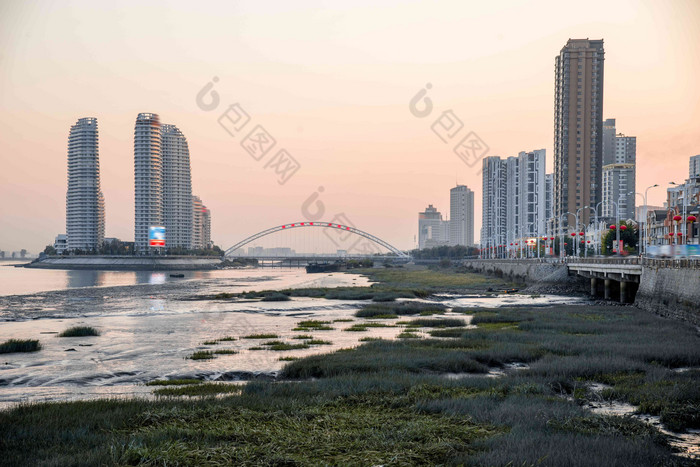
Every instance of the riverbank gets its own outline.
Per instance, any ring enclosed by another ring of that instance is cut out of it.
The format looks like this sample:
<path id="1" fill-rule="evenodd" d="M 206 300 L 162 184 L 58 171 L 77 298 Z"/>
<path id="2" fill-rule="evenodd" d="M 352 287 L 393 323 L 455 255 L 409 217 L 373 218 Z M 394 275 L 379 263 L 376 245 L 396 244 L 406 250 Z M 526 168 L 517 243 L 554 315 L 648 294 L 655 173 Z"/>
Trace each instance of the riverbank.
<path id="1" fill-rule="evenodd" d="M 568 304 L 488 308 L 446 306 L 447 295 L 461 289 L 464 297 L 478 297 L 513 286 L 508 281 L 471 274 L 399 269 L 367 271 L 373 281 L 382 283 L 361 289 L 387 288 L 395 292 L 428 290 L 431 299 L 405 299 L 376 294 L 356 305 L 355 315 L 342 321 L 301 319 L 285 335 L 259 337 L 258 348 L 326 341 L 333 328 L 356 329 L 342 333 L 362 335 L 364 344 L 326 354 L 299 358 L 301 350 L 279 350 L 280 358 L 289 359 L 276 381 L 254 381 L 240 387 L 221 383 L 172 381 L 154 400 L 102 401 L 25 405 L 0 414 L 0 448 L 5 453 L 0 464 L 35 464 L 51 459 L 55 465 L 160 463 L 179 464 L 395 465 L 438 464 L 503 465 L 692 465 L 692 461 L 674 454 L 679 444 L 639 419 L 591 413 L 587 401 L 632 403 L 641 412 L 659 415 L 664 424 L 676 431 L 700 428 L 697 408 L 700 403 L 700 339 L 694 328 L 632 308 Z M 246 337 L 215 334 L 207 345 L 214 361 L 237 357 L 215 354 Z M 215 299 L 226 305 L 264 299 L 264 293 L 250 292 Z M 390 334 L 378 341 L 375 330 Z M 342 298 L 316 300 L 342 302 Z"/>
<path id="2" fill-rule="evenodd" d="M 209 270 L 216 269 L 228 264 L 219 257 L 174 257 L 162 256 L 158 257 L 120 256 L 67 256 L 65 257 L 47 257 L 33 261 L 23 266 L 29 268 L 46 269 L 91 270 L 134 271 L 180 271 Z"/>

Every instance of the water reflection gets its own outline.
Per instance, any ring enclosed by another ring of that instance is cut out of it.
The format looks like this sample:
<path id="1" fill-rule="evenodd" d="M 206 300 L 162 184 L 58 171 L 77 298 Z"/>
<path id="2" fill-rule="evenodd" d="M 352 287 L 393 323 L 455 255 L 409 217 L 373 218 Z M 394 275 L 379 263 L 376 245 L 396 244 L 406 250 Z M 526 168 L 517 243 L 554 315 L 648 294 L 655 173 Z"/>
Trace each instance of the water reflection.
<path id="1" fill-rule="evenodd" d="M 69 270 L 67 273 L 67 287 L 70 288 L 87 287 L 100 286 L 104 285 L 105 275 L 105 271 L 97 271 Z"/>

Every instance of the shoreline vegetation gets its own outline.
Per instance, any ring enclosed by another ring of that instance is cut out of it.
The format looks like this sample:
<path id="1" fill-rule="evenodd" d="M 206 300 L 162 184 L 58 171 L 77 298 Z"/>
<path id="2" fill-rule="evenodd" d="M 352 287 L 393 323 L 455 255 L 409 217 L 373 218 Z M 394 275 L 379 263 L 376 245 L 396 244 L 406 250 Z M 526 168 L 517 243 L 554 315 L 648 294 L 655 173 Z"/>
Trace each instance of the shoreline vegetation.
<path id="1" fill-rule="evenodd" d="M 376 283 L 369 287 L 248 292 L 217 297 L 189 297 L 198 300 L 260 300 L 272 294 L 366 301 L 358 310 L 352 326 L 364 331 L 386 326 L 404 327 L 399 339 L 389 340 L 368 336 L 356 347 L 299 359 L 289 353 L 278 380 L 231 384 L 193 380 L 153 381 L 155 400 L 138 399 L 26 404 L 0 413 L 0 465 L 121 465 L 143 464 L 214 465 L 538 465 L 549 466 L 630 465 L 692 465 L 697 462 L 679 455 L 670 438 L 637 417 L 596 414 L 586 408 L 591 401 L 634 404 L 641 413 L 657 415 L 669 430 L 700 429 L 700 337 L 693 327 L 627 306 L 577 305 L 523 306 L 508 308 L 446 308 L 437 300 L 431 303 L 409 301 L 442 293 L 489 294 L 521 287 L 495 278 L 450 270 L 396 268 L 358 271 Z M 309 320 L 297 323 L 298 345 L 324 345 L 311 335 L 340 322 Z M 237 338 L 258 339 L 269 348 L 279 344 L 271 334 L 212 338 L 211 343 Z"/>

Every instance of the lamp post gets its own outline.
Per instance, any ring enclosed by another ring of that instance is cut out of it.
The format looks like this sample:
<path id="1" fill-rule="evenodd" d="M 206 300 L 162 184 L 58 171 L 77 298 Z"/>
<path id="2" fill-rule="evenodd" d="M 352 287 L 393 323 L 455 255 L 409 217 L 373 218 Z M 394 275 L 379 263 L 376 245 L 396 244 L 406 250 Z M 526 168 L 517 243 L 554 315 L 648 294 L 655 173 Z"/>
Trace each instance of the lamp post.
<path id="1" fill-rule="evenodd" d="M 647 246 L 648 238 L 647 240 L 648 233 L 648 229 L 647 224 L 648 222 L 648 218 L 647 211 L 648 213 L 647 195 L 649 189 L 655 187 L 659 187 L 657 183 L 646 188 L 644 194 L 644 222 L 643 229 L 644 233 L 643 250 L 645 256 L 647 252 Z"/>
<path id="2" fill-rule="evenodd" d="M 668 184 L 672 185 L 677 186 L 680 188 L 682 185 L 683 198 L 683 202 L 682 219 L 685 220 L 686 214 L 686 200 L 687 188 L 685 184 L 681 185 L 676 183 L 672 181 Z M 682 238 L 685 237 L 687 242 L 686 229 L 686 222 L 683 222 L 682 237 Z"/>
<path id="3" fill-rule="evenodd" d="M 565 256 L 564 239 L 564 235 L 562 225 L 562 217 L 567 216 L 567 222 L 568 220 L 568 215 L 576 215 L 573 213 L 569 212 L 565 212 L 559 217 L 558 222 L 559 220 L 560 240 L 560 257 L 563 259 Z"/>
<path id="4" fill-rule="evenodd" d="M 576 216 L 576 231 L 577 235 L 580 231 L 579 226 L 579 212 L 583 209 L 587 209 L 590 207 L 588 206 L 587 205 L 577 209 L 575 216 Z M 577 257 L 578 255 L 578 249 L 579 251 L 578 244 L 578 240 L 575 245 L 576 248 L 574 253 Z"/>

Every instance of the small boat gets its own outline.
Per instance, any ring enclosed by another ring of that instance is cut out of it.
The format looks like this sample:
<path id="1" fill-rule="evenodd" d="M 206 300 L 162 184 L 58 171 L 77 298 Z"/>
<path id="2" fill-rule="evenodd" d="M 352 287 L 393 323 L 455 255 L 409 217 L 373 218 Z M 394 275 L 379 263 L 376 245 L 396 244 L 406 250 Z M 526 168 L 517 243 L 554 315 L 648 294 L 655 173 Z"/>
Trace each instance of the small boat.
<path id="1" fill-rule="evenodd" d="M 182 273 L 172 273 L 168 276 L 175 278 L 184 278 L 184 274 Z"/>

